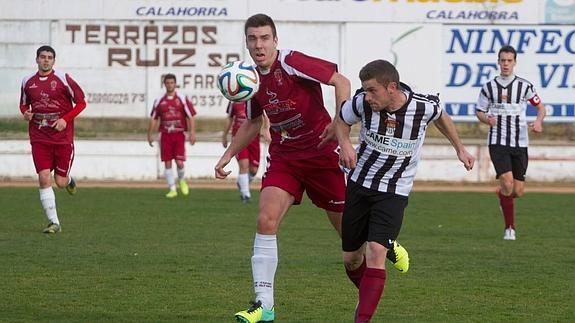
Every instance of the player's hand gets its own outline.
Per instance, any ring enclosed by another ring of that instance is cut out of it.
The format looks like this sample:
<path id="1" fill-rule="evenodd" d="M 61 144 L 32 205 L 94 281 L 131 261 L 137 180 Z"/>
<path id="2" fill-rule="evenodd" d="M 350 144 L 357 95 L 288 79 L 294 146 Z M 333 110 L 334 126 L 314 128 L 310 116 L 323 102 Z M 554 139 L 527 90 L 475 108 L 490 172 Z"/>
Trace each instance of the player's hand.
<path id="1" fill-rule="evenodd" d="M 542 122 L 536 120 L 535 122 L 529 124 L 529 128 L 533 130 L 533 132 L 538 133 L 542 133 L 543 131 L 543 129 Z"/>
<path id="2" fill-rule="evenodd" d="M 214 168 L 215 172 L 215 177 L 218 179 L 225 179 L 230 173 L 231 175 L 231 171 L 226 171 L 225 172 L 224 167 L 229 163 L 230 159 L 226 157 L 225 153 L 220 159 Z"/>
<path id="3" fill-rule="evenodd" d="M 28 121 L 32 120 L 34 113 L 32 113 L 32 112 L 28 110 L 24 112 L 23 116 L 24 120 Z"/>
<path id="4" fill-rule="evenodd" d="M 151 135 L 148 135 L 147 139 L 148 141 L 149 146 L 152 147 L 153 147 L 153 139 Z"/>
<path id="5" fill-rule="evenodd" d="M 341 146 L 340 145 L 339 156 L 339 162 L 342 167 L 349 169 L 353 169 L 356 167 L 357 159 L 357 155 L 355 150 L 351 144 L 352 143 L 348 143 Z"/>
<path id="6" fill-rule="evenodd" d="M 331 141 L 333 141 L 337 140 L 336 133 L 336 128 L 335 121 L 332 121 L 324 130 L 320 136 L 319 137 L 321 140 L 317 147 L 321 147 L 327 143 Z"/>
<path id="7" fill-rule="evenodd" d="M 492 127 L 496 125 L 497 123 L 497 117 L 495 116 L 489 115 L 491 116 L 487 116 L 487 120 L 489 125 Z"/>
<path id="8" fill-rule="evenodd" d="M 51 127 L 60 132 L 61 131 L 62 131 L 67 128 L 67 123 L 64 119 L 60 118 L 53 123 Z"/>
<path id="9" fill-rule="evenodd" d="M 462 151 L 458 152 L 458 158 L 463 164 L 467 171 L 468 171 L 472 170 L 474 165 L 475 159 L 475 157 L 468 152 L 466 151 L 468 150 L 463 149 Z"/>
<path id="10" fill-rule="evenodd" d="M 190 133 L 189 136 L 189 141 L 192 146 L 196 143 L 196 137 L 194 133 Z"/>
<path id="11" fill-rule="evenodd" d="M 227 134 L 224 134 L 222 138 L 222 146 L 225 148 L 227 148 L 228 145 Z"/>

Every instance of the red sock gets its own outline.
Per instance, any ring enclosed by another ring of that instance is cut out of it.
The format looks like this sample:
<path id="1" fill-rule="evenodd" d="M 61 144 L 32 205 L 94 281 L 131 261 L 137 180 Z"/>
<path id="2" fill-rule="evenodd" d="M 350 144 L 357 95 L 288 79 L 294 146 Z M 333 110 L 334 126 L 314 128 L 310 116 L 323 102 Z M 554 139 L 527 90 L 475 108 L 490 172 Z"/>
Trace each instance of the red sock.
<path id="1" fill-rule="evenodd" d="M 359 267 L 352 271 L 346 269 L 346 273 L 351 281 L 355 284 L 355 286 L 359 289 L 361 281 L 365 271 L 366 267 L 366 261 L 364 256 L 362 264 Z"/>
<path id="2" fill-rule="evenodd" d="M 514 229 L 514 203 L 513 196 L 505 196 L 500 193 L 498 195 L 500 200 L 500 204 L 504 218 L 505 222 L 505 228 L 509 228 L 510 227 Z"/>
<path id="3" fill-rule="evenodd" d="M 386 276 L 386 272 L 384 269 L 368 268 L 365 271 L 359 290 L 359 302 L 357 312 L 357 316 L 355 322 L 358 323 L 369 322 L 376 310 L 380 299 L 383 293 Z"/>

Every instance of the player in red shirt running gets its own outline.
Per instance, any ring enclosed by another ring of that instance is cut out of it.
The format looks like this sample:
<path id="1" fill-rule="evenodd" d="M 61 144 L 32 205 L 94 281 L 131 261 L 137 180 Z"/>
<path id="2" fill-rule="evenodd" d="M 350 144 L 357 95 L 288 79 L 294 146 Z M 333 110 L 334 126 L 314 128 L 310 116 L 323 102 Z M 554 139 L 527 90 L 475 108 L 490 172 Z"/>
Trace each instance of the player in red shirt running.
<path id="1" fill-rule="evenodd" d="M 149 145 L 153 147 L 153 131 L 158 130 L 158 124 L 159 122 L 160 141 L 161 159 L 164 163 L 165 169 L 165 177 L 169 187 L 169 191 L 165 196 L 168 198 L 173 198 L 177 196 L 176 185 L 172 169 L 172 160 L 176 161 L 178 180 L 178 185 L 182 194 L 186 196 L 189 194 L 189 188 L 184 176 L 185 176 L 184 163 L 186 159 L 185 148 L 185 131 L 188 131 L 188 140 L 192 146 L 196 142 L 194 117 L 196 114 L 193 105 L 187 96 L 180 95 L 176 91 L 176 77 L 172 74 L 166 74 L 164 77 L 164 85 L 166 89 L 166 94 L 154 101 L 147 137 Z"/>
<path id="2" fill-rule="evenodd" d="M 235 156 L 237 160 L 239 168 L 239 172 L 237 180 L 237 185 L 241 195 L 241 199 L 244 204 L 250 202 L 251 194 L 249 188 L 249 184 L 258 171 L 260 159 L 260 136 L 255 136 L 246 148 L 241 151 Z M 232 138 L 236 135 L 237 131 L 246 120 L 246 102 L 229 102 L 226 112 L 228 116 L 226 126 L 223 132 L 222 141 L 223 148 L 227 148 L 228 144 L 228 134 L 232 129 Z M 264 140 L 269 143 L 271 139 L 269 132 L 269 121 L 264 113 L 264 125 L 259 134 L 263 136 Z"/>
<path id="3" fill-rule="evenodd" d="M 56 233 L 62 231 L 57 213 L 54 192 L 52 188 L 52 170 L 54 170 L 54 181 L 59 188 L 66 188 L 71 195 L 76 194 L 76 184 L 70 175 L 70 171 L 74 157 L 74 119 L 86 106 L 82 89 L 68 74 L 53 70 L 56 54 L 53 48 L 45 45 L 38 48 L 36 54 L 37 72 L 24 78 L 21 87 L 20 110 L 25 120 L 29 121 L 29 134 L 33 159 L 38 176 L 40 199 L 46 216 L 50 222 L 43 232 L 48 233 Z"/>
<path id="4" fill-rule="evenodd" d="M 345 198 L 345 181 L 344 174 L 339 167 L 334 123 L 324 105 L 321 84 L 335 86 L 336 106 L 336 116 L 339 112 L 340 104 L 350 96 L 350 81 L 338 72 L 336 64 L 295 51 L 277 49 L 278 38 L 273 20 L 264 14 L 257 14 L 247 19 L 244 27 L 247 48 L 257 67 L 261 82 L 258 93 L 246 103 L 247 121 L 242 124 L 232 142 L 215 166 L 215 177 L 222 179 L 231 173 L 223 169 L 236 154 L 242 150 L 258 133 L 262 125 L 264 109 L 270 121 L 271 137 L 267 169 L 262 182 L 252 265 L 252 270 L 256 297 L 253 307 L 235 314 L 239 322 L 273 321 L 275 316 L 274 307 L 274 278 L 278 262 L 278 252 L 276 235 L 280 223 L 290 207 L 300 204 L 304 190 L 314 204 L 325 211 L 332 225 L 339 233 L 341 228 L 341 215 Z"/>

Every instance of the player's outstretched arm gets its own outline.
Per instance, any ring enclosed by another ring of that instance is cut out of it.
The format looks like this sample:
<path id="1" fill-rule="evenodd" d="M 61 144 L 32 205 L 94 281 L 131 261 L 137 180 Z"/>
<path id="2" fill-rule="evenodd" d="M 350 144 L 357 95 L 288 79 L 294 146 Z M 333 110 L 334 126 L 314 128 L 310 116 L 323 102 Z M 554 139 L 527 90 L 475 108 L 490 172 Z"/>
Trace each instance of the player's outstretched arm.
<path id="1" fill-rule="evenodd" d="M 153 131 L 156 131 L 157 129 L 157 123 L 156 119 L 152 118 L 150 121 L 147 133 L 147 139 L 150 147 L 153 147 L 153 142 L 154 140 L 153 135 Z"/>
<path id="2" fill-rule="evenodd" d="M 227 121 L 226 125 L 223 130 L 222 139 L 222 146 L 225 148 L 229 147 L 228 146 L 228 135 L 232 125 L 233 119 L 232 121 L 232 117 L 228 117 L 226 123 Z"/>
<path id="3" fill-rule="evenodd" d="M 464 165 L 464 166 L 468 171 L 472 169 L 475 161 L 475 157 L 468 152 L 465 148 L 460 139 L 454 124 L 450 116 L 444 111 L 439 119 L 435 120 L 435 124 L 439 130 L 450 142 L 456 151 L 458 158 Z"/>
<path id="4" fill-rule="evenodd" d="M 249 144 L 254 137 L 259 134 L 260 129 L 262 125 L 262 116 L 260 116 L 255 119 L 249 119 L 244 122 L 238 130 L 231 143 L 215 166 L 214 168 L 215 172 L 215 177 L 219 179 L 225 179 L 232 171 L 225 171 L 224 168 L 236 154 L 249 145 Z"/>
<path id="5" fill-rule="evenodd" d="M 326 127 L 320 136 L 321 141 L 318 145 L 319 148 L 330 141 L 337 140 L 336 129 L 336 121 L 339 117 L 341 106 L 344 102 L 350 98 L 351 88 L 351 83 L 346 77 L 336 71 L 332 76 L 328 84 L 335 87 L 336 109 L 333 121 L 328 127 Z"/>
<path id="6" fill-rule="evenodd" d="M 540 102 L 535 106 L 537 109 L 537 116 L 535 121 L 529 125 L 532 130 L 537 133 L 539 133 L 543 132 L 543 119 L 545 118 L 546 112 L 545 106 L 544 106 L 542 102 Z"/>
<path id="7" fill-rule="evenodd" d="M 344 122 L 341 117 L 337 116 L 335 122 L 336 120 L 336 130 L 338 141 L 340 147 L 339 156 L 340 165 L 346 168 L 350 169 L 354 169 L 356 165 L 357 159 L 357 155 L 353 146 L 350 139 L 351 126 Z"/>

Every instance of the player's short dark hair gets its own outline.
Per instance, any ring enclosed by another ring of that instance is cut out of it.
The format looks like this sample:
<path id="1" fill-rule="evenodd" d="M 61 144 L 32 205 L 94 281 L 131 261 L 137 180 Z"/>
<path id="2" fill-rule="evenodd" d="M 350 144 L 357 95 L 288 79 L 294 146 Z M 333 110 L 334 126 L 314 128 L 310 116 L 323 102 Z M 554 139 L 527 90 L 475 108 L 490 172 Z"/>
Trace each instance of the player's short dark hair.
<path id="1" fill-rule="evenodd" d="M 516 60 L 517 53 L 515 49 L 511 46 L 509 45 L 505 45 L 499 50 L 498 55 L 498 59 L 500 59 L 500 57 L 501 53 L 505 52 L 506 53 L 512 53 L 514 56 L 514 60 Z"/>
<path id="2" fill-rule="evenodd" d="M 369 80 L 374 79 L 379 83 L 386 86 L 391 82 L 396 82 L 398 86 L 400 81 L 399 74 L 395 66 L 388 61 L 379 59 L 381 60 L 375 60 L 367 64 L 361 69 L 359 73 L 359 77 L 362 82 Z"/>
<path id="3" fill-rule="evenodd" d="M 177 82 L 176 77 L 174 74 L 168 73 L 170 74 L 165 74 L 163 78 L 163 82 L 164 82 L 168 79 L 172 79 L 176 82 Z"/>
<path id="4" fill-rule="evenodd" d="M 255 28 L 257 27 L 270 26 L 272 30 L 272 34 L 274 38 L 278 36 L 277 35 L 275 24 L 272 18 L 264 14 L 259 13 L 261 14 L 257 14 L 253 15 L 246 20 L 244 27 L 244 33 L 247 37 L 247 29 L 251 27 Z"/>
<path id="5" fill-rule="evenodd" d="M 38 58 L 41 52 L 46 51 L 51 52 L 53 54 L 54 58 L 56 58 L 56 54 L 54 49 L 51 46 L 47 45 L 42 45 L 44 46 L 39 47 L 36 52 L 36 58 Z"/>

